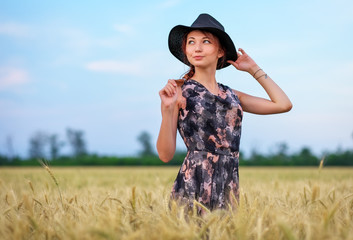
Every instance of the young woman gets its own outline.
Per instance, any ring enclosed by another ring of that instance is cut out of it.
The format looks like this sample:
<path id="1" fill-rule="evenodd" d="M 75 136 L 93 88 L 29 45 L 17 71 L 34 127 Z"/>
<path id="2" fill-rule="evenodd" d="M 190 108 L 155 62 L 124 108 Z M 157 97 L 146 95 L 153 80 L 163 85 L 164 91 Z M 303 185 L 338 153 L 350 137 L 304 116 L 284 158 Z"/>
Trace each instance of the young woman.
<path id="1" fill-rule="evenodd" d="M 218 21 L 208 14 L 201 14 L 190 27 L 179 25 L 173 28 L 169 35 L 169 49 L 174 56 L 191 67 L 182 80 L 169 80 L 165 87 L 160 90 L 162 120 L 157 143 L 157 148 L 160 159 L 165 162 L 171 161 L 175 152 L 176 144 L 176 133 L 178 129 L 188 149 L 186 157 L 177 176 L 172 189 L 171 198 L 179 201 L 192 207 L 195 200 L 202 204 L 210 210 L 232 206 L 239 196 L 239 177 L 238 173 L 239 149 L 243 111 L 258 114 L 272 114 L 286 112 L 292 108 L 292 104 L 286 95 L 276 83 L 241 49 L 237 52 L 231 39 Z M 217 69 L 224 68 L 232 64 L 237 70 L 248 72 L 255 78 L 268 94 L 270 100 L 257 97 L 232 89 L 216 81 L 215 74 Z"/>

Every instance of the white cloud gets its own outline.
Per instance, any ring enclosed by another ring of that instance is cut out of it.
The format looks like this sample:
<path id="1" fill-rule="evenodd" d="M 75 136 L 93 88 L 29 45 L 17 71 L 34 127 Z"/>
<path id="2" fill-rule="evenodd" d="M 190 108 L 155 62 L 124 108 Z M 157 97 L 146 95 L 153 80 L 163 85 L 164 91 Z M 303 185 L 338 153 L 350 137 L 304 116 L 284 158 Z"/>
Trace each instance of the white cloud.
<path id="1" fill-rule="evenodd" d="M 0 90 L 2 90 L 20 86 L 25 84 L 29 82 L 29 76 L 27 72 L 23 69 L 16 68 L 12 67 L 0 67 Z"/>
<path id="2" fill-rule="evenodd" d="M 91 71 L 120 74 L 142 77 L 147 78 L 153 78 L 157 75 L 161 78 L 178 78 L 180 74 L 186 71 L 183 64 L 175 65 L 175 59 L 166 51 L 155 51 L 153 52 L 146 52 L 136 57 L 132 60 L 127 60 L 123 61 L 119 60 L 107 60 L 93 61 L 86 64 L 85 68 Z"/>
<path id="3" fill-rule="evenodd" d="M 120 46 L 120 40 L 117 36 L 101 37 L 93 36 L 81 29 L 72 27 L 63 27 L 56 30 L 54 39 L 51 35 L 53 30 L 47 28 L 46 32 L 47 36 L 50 36 L 50 39 L 56 44 L 59 39 L 60 43 L 68 47 L 74 51 L 80 51 L 87 52 L 91 49 L 98 47 L 103 47 L 114 48 Z"/>
<path id="4" fill-rule="evenodd" d="M 127 62 L 111 60 L 104 60 L 100 61 L 96 61 L 88 63 L 86 66 L 87 69 L 93 71 L 111 73 L 117 73 L 129 75 L 135 75 L 140 76 L 142 73 L 141 65 L 137 62 Z"/>
<path id="5" fill-rule="evenodd" d="M 19 37 L 26 37 L 30 35 L 30 29 L 27 25 L 16 23 L 0 23 L 0 33 L 1 35 L 5 35 Z"/>
<path id="6" fill-rule="evenodd" d="M 121 33 L 131 35 L 135 33 L 135 31 L 132 25 L 126 24 L 116 24 L 113 26 L 115 30 Z"/>

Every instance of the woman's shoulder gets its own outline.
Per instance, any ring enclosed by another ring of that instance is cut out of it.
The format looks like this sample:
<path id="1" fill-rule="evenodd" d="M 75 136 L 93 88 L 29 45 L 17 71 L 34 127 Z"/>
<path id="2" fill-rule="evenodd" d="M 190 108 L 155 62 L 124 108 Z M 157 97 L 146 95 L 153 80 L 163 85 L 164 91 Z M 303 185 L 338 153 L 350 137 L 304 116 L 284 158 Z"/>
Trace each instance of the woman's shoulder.
<path id="1" fill-rule="evenodd" d="M 188 80 L 183 80 L 182 84 L 180 81 L 180 86 L 183 91 L 187 91 L 189 89 L 194 89 L 198 87 L 197 82 L 191 79 L 186 79 Z"/>
<path id="2" fill-rule="evenodd" d="M 188 89 L 196 87 L 193 85 L 195 85 L 193 81 L 190 79 L 179 79 L 174 81 L 176 82 L 178 87 L 180 87 L 182 91 L 186 91 L 184 90 Z"/>
<path id="3" fill-rule="evenodd" d="M 222 89 L 227 90 L 231 90 L 233 89 L 229 87 L 229 86 L 222 83 L 218 82 L 218 84 Z"/>
<path id="4" fill-rule="evenodd" d="M 235 97 L 237 101 L 240 101 L 240 96 L 238 95 L 242 93 L 238 91 L 237 90 L 232 88 L 227 85 L 220 83 L 218 83 L 221 88 L 226 92 L 228 92 L 233 96 Z"/>
<path id="5" fill-rule="evenodd" d="M 220 83 L 218 83 L 219 87 L 225 91 L 225 92 L 229 92 L 234 94 L 237 95 L 236 92 L 237 92 L 236 90 L 232 88 L 227 85 Z"/>

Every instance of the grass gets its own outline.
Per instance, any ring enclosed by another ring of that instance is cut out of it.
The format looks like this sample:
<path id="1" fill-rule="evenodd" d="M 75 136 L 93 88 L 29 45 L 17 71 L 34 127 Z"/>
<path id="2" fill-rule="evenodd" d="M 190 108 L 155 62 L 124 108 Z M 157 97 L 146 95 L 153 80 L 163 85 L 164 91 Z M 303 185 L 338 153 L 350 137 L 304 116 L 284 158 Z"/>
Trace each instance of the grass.
<path id="1" fill-rule="evenodd" d="M 196 214 L 186 215 L 183 210 L 174 204 L 168 205 L 168 198 L 178 168 L 170 167 L 153 167 L 67 168 L 43 168 L 0 168 L 0 239 L 353 239 L 353 168 L 250 168 L 240 167 L 240 180 L 241 190 L 239 206 L 235 212 L 213 211 L 201 217 Z"/>

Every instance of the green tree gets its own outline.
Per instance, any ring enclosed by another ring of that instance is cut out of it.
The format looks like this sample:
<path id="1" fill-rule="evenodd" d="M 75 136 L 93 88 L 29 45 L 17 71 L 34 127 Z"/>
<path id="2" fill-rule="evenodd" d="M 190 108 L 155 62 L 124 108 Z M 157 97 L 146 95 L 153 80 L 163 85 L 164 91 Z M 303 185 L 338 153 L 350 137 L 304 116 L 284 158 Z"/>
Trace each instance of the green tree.
<path id="1" fill-rule="evenodd" d="M 73 157 L 79 157 L 83 156 L 87 154 L 86 145 L 86 143 L 84 137 L 84 132 L 80 130 L 76 130 L 68 128 L 66 132 L 67 134 L 68 141 L 71 147 L 72 151 Z"/>
<path id="2" fill-rule="evenodd" d="M 141 149 L 140 154 L 142 156 L 153 156 L 155 155 L 153 150 L 151 140 L 152 140 L 151 136 L 147 131 L 142 131 L 138 137 L 138 140 L 140 143 L 142 147 L 142 151 Z"/>
<path id="3" fill-rule="evenodd" d="M 7 161 L 11 162 L 15 157 L 14 149 L 13 144 L 13 140 L 11 136 L 7 136 L 6 140 L 7 156 Z"/>
<path id="4" fill-rule="evenodd" d="M 49 149 L 51 160 L 53 160 L 57 159 L 60 155 L 60 149 L 64 146 L 64 142 L 60 141 L 57 135 L 55 134 L 53 134 L 49 136 Z"/>
<path id="5" fill-rule="evenodd" d="M 7 165 L 9 163 L 8 159 L 4 154 L 3 156 L 0 152 L 0 166 L 5 165 Z"/>
<path id="6" fill-rule="evenodd" d="M 289 149 L 288 145 L 284 142 L 277 144 L 277 153 L 274 154 L 271 158 L 272 165 L 286 165 L 291 164 L 290 161 L 290 159 L 288 153 L 288 149 Z"/>
<path id="7" fill-rule="evenodd" d="M 320 162 L 318 158 L 314 155 L 309 147 L 303 147 L 299 153 L 297 154 L 292 155 L 291 157 L 293 165 L 300 166 L 317 166 L 319 163 Z"/>
<path id="8" fill-rule="evenodd" d="M 46 157 L 45 149 L 48 143 L 48 136 L 46 133 L 39 131 L 38 131 L 30 138 L 29 143 L 29 154 L 30 158 L 38 158 L 42 159 Z"/>

